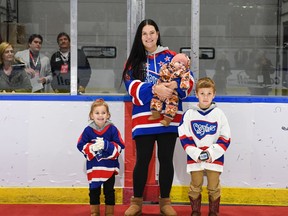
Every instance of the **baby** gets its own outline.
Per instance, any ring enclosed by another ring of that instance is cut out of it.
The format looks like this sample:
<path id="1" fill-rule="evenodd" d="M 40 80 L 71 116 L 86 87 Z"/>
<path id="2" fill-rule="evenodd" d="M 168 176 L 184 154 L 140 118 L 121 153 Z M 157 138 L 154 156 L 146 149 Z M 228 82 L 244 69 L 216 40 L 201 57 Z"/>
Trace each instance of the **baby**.
<path id="1" fill-rule="evenodd" d="M 183 53 L 178 53 L 180 54 L 175 55 L 171 61 L 171 62 L 162 66 L 159 72 L 159 78 L 157 84 L 165 82 L 165 83 L 180 79 L 180 89 L 184 91 L 189 89 L 190 85 L 189 81 L 190 79 L 190 60 L 188 56 Z M 172 96 L 162 101 L 155 92 L 151 101 L 150 107 L 152 114 L 147 120 L 155 120 L 160 118 L 164 103 L 165 103 L 164 118 L 159 122 L 167 127 L 175 116 L 178 110 L 178 104 L 179 100 L 177 91 L 174 89 Z"/>

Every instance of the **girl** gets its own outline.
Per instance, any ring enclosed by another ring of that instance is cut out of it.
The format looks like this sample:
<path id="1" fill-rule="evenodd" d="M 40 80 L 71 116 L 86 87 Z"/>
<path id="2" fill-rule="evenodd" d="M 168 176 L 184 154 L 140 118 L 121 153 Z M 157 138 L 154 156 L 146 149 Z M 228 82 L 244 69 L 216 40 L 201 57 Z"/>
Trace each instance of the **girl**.
<path id="1" fill-rule="evenodd" d="M 121 152 L 125 147 L 119 131 L 112 123 L 110 120 L 110 114 L 108 104 L 102 99 L 98 99 L 92 103 L 89 115 L 91 122 L 84 130 L 78 141 L 77 147 L 79 151 L 83 153 L 87 161 L 86 165 L 87 169 L 87 175 L 89 183 L 89 192 L 90 202 L 91 216 L 100 216 L 100 202 L 101 186 L 103 183 L 103 189 L 105 197 L 105 216 L 114 216 L 115 194 L 114 186 L 115 182 L 115 175 L 117 175 L 119 171 L 119 163 L 118 158 Z"/>

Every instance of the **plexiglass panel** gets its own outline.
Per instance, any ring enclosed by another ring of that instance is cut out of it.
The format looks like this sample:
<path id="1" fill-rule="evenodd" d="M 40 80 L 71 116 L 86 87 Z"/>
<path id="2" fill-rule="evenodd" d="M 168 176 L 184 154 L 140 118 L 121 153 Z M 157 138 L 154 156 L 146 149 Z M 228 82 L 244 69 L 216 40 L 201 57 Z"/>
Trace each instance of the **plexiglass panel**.
<path id="1" fill-rule="evenodd" d="M 58 50 L 57 35 L 61 32 L 65 32 L 70 33 L 70 0 L 64 0 L 54 1 L 44 0 L 40 1 L 34 0 L 23 0 L 19 1 L 15 0 L 7 0 L 5 1 L 1 1 L 1 8 L 3 15 L 1 18 L 1 32 L 2 40 L 13 46 L 15 55 L 17 61 L 13 61 L 13 68 L 11 74 L 2 73 L 3 76 L 0 83 L 13 92 L 18 92 L 22 88 L 27 77 L 23 75 L 26 72 L 30 81 L 32 88 L 32 92 L 43 93 L 54 93 L 51 85 L 53 79 L 50 62 L 51 55 Z M 7 61 L 3 61 L 3 52 L 7 46 L 3 43 L 0 50 L 2 62 L 2 69 L 4 64 L 8 67 Z M 62 80 L 64 84 L 67 84 L 67 80 Z M 31 93 L 31 89 L 24 92 Z M 25 66 L 20 65 L 19 61 L 25 65 Z M 16 75 L 21 73 L 22 75 Z"/>
<path id="2" fill-rule="evenodd" d="M 92 70 L 91 76 L 85 92 L 86 94 L 97 93 L 116 93 L 120 91 L 120 85 L 123 67 L 126 59 L 127 33 L 127 5 L 126 0 L 111 1 L 88 0 L 84 1 L 78 1 L 78 47 L 84 51 L 88 57 L 89 62 Z"/>
<path id="3" fill-rule="evenodd" d="M 146 0 L 146 9 L 145 7 L 146 16 L 144 17 L 152 19 L 156 22 L 159 27 L 163 46 L 168 46 L 172 50 L 179 52 L 181 48 L 186 47 L 190 47 L 191 39 L 191 1 L 187 0 L 171 1 L 173 0 L 159 0 L 155 1 L 151 0 Z"/>
<path id="4" fill-rule="evenodd" d="M 152 18 L 159 26 L 161 33 L 162 44 L 177 52 L 184 50 L 189 52 L 191 45 L 191 24 L 196 25 L 199 29 L 199 47 L 212 49 L 213 58 L 205 58 L 205 53 L 199 48 L 199 70 L 196 77 L 210 76 L 217 82 L 217 95 L 257 95 L 268 96 L 287 95 L 288 79 L 287 71 L 288 17 L 288 3 L 283 1 L 265 0 L 258 1 L 250 0 L 201 0 L 199 7 L 200 24 L 195 20 L 191 23 L 192 0 L 181 0 L 177 1 L 167 0 L 147 0 L 142 2 L 145 7 L 145 18 Z M 79 52 L 86 56 L 91 70 L 84 83 L 79 84 L 78 92 L 82 94 L 126 93 L 123 86 L 120 88 L 122 70 L 126 60 L 129 47 L 127 40 L 127 33 L 131 32 L 131 23 L 135 22 L 135 17 L 126 15 L 139 12 L 137 7 L 126 7 L 132 2 L 125 0 L 102 1 L 98 0 L 82 0 L 77 2 L 77 15 L 78 19 L 77 28 L 73 25 L 72 30 L 77 30 L 77 47 Z M 61 32 L 66 32 L 69 36 L 71 31 L 70 21 L 71 9 L 70 0 L 60 0 L 56 1 L 44 0 L 6 0 L 0 2 L 0 11 L 1 35 L 2 41 L 11 43 L 15 52 L 26 50 L 29 38 L 32 34 L 40 34 L 43 40 L 40 52 L 49 58 L 41 62 L 41 66 L 47 66 L 45 62 L 49 62 L 53 54 L 59 50 L 57 35 Z M 46 83 L 42 83 L 44 88 L 37 86 L 38 78 L 26 71 L 35 84 L 33 91 L 43 93 L 55 93 L 54 82 L 58 85 L 57 93 L 70 93 L 70 79 L 69 68 L 59 65 L 58 73 L 64 76 L 53 76 L 53 82 L 49 77 L 49 72 L 39 72 L 40 79 L 44 75 Z M 33 67 L 33 62 L 37 63 L 37 56 L 30 58 L 28 51 L 22 55 L 16 55 L 29 67 Z M 82 79 L 83 71 L 83 60 L 78 62 L 78 79 Z M 55 58 L 56 63 L 65 57 L 67 53 L 63 50 L 63 55 Z M 39 71 L 39 64 L 35 69 Z M 3 94 L 3 90 L 0 85 L 0 89 Z M 32 92 L 32 87 L 28 92 Z"/>
<path id="5" fill-rule="evenodd" d="M 278 1 L 257 1 L 245 0 L 241 1 L 223 0 L 214 1 L 214 0 L 201 1 L 200 12 L 200 46 L 207 46 L 216 48 L 215 59 L 209 60 L 200 60 L 200 76 L 210 76 L 215 80 L 217 87 L 217 94 L 224 95 L 281 95 L 281 91 L 283 87 L 281 82 L 282 74 L 279 70 L 279 65 L 280 61 L 279 54 L 279 8 Z"/>

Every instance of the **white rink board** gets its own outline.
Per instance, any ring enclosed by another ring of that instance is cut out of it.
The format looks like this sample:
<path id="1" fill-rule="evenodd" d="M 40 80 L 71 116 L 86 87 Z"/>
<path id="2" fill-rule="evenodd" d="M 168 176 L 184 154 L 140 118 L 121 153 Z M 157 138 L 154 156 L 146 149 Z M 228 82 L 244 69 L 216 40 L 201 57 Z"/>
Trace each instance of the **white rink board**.
<path id="1" fill-rule="evenodd" d="M 65 101 L 61 102 L 49 101 L 0 101 L 1 112 L 0 114 L 1 148 L 0 155 L 1 187 L 21 186 L 22 187 L 30 186 L 65 187 L 77 187 L 88 186 L 85 170 L 85 158 L 78 150 L 76 146 L 78 138 L 84 129 L 88 124 L 88 116 L 90 109 L 91 102 L 75 102 Z M 124 117 L 123 102 L 108 102 L 111 114 L 111 119 L 118 128 L 124 140 Z M 116 179 L 116 185 L 124 185 L 123 172 L 124 174 L 123 164 L 124 152 L 119 158 L 121 165 L 119 174 Z"/>
<path id="2" fill-rule="evenodd" d="M 221 176 L 221 182 L 222 186 L 231 187 L 241 187 L 280 188 L 288 188 L 288 150 L 287 146 L 288 134 L 288 104 L 266 103 L 216 103 L 225 113 L 228 119 L 230 126 L 232 135 L 231 144 L 225 154 L 224 171 Z M 179 141 L 178 142 L 175 153 L 175 177 L 174 184 L 185 184 L 189 185 L 190 179 L 190 175 L 186 173 L 186 166 L 180 165 L 186 162 L 186 157 Z M 189 105 L 185 103 L 186 110 Z"/>
<path id="3" fill-rule="evenodd" d="M 88 185 L 84 169 L 85 160 L 76 147 L 77 140 L 84 128 L 88 123 L 88 117 L 91 101 L 0 101 L 1 110 L 0 115 L 1 146 L 0 159 L 1 187 L 84 187 Z M 221 177 L 221 183 L 223 187 L 237 187 L 288 188 L 288 150 L 287 145 L 288 129 L 288 103 L 217 103 L 219 107 L 223 109 L 229 121 L 232 133 L 232 142 L 226 153 L 224 171 Z M 178 140 L 176 147 L 174 160 L 175 172 L 173 185 L 189 185 L 190 177 L 186 172 L 186 156 Z M 124 140 L 124 103 L 121 101 L 109 102 L 113 123 L 119 128 Z M 116 187 L 124 187 L 124 164 L 125 150 L 120 158 L 120 173 L 116 178 Z M 191 102 L 184 102 L 185 110 Z"/>

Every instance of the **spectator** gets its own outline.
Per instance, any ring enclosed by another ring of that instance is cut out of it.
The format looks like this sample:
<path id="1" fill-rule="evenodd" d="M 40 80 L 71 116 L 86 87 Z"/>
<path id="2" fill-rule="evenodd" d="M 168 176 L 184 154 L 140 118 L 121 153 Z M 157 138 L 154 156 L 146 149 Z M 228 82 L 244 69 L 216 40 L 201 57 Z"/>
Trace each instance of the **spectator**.
<path id="1" fill-rule="evenodd" d="M 32 92 L 52 92 L 51 84 L 52 78 L 52 74 L 51 70 L 50 61 L 48 57 L 41 53 L 40 52 L 42 46 L 43 40 L 42 36 L 38 34 L 33 34 L 29 37 L 28 42 L 28 49 L 22 51 L 16 52 L 15 57 L 26 63 L 26 71 L 29 75 L 32 87 Z"/>
<path id="2" fill-rule="evenodd" d="M 275 69 L 271 61 L 266 56 L 266 52 L 262 50 L 253 50 L 250 55 L 250 59 L 246 72 L 249 77 L 250 81 L 253 85 L 252 84 L 249 88 L 251 95 L 269 95 L 270 90 L 271 92 L 271 87 L 272 83 L 271 76 L 275 71 Z"/>
<path id="3" fill-rule="evenodd" d="M 59 93 L 69 93 L 70 91 L 71 70 L 70 63 L 71 59 L 70 52 L 70 38 L 68 34 L 64 32 L 60 32 L 57 37 L 57 42 L 59 46 L 59 51 L 55 52 L 52 56 L 50 62 L 53 75 L 52 86 L 54 92 Z M 90 79 L 91 74 L 91 70 L 89 62 L 84 53 L 81 49 L 78 49 L 78 69 L 77 73 L 78 77 L 77 84 L 78 82 L 78 93 L 85 93 L 85 89 Z"/>
<path id="4" fill-rule="evenodd" d="M 226 56 L 225 52 L 223 52 L 222 54 L 221 52 L 220 58 L 217 60 L 215 70 L 215 75 L 213 76 L 213 80 L 214 80 L 217 87 L 217 94 L 222 95 L 226 95 L 227 93 L 227 78 L 230 74 L 231 76 L 231 70 L 230 63 Z"/>
<path id="5" fill-rule="evenodd" d="M 30 92 L 32 91 L 32 87 L 28 76 L 25 70 L 25 63 L 17 59 L 15 59 L 14 53 L 14 49 L 12 45 L 6 42 L 2 42 L 0 45 L 0 92 Z"/>

